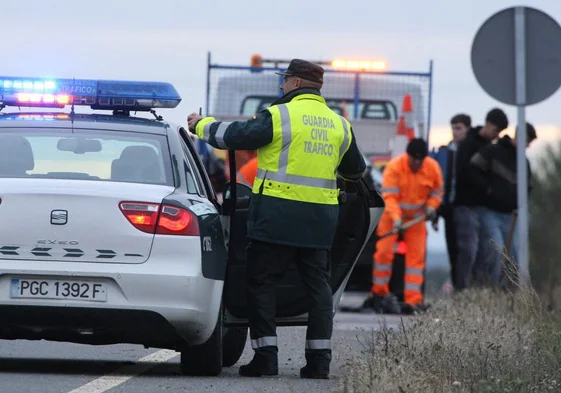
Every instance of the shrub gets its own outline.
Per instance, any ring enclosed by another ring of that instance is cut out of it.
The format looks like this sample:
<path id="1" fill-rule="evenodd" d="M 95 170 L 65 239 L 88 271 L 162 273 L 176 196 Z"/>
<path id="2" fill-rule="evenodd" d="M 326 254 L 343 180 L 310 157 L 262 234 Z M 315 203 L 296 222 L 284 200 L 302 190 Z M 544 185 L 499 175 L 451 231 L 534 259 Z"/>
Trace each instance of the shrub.
<path id="1" fill-rule="evenodd" d="M 550 309 L 560 308 L 559 299 L 561 293 L 557 292 L 561 284 L 561 243 L 558 238 L 561 231 L 561 210 L 559 206 L 561 195 L 561 145 L 554 147 L 548 147 L 540 163 L 542 170 L 540 176 L 534 176 L 532 180 L 533 188 L 530 197 L 529 225 L 530 255 L 530 272 L 532 283 Z"/>
<path id="2" fill-rule="evenodd" d="M 384 393 L 427 392 L 494 392 L 561 392 L 561 324 L 543 310 L 534 292 L 528 289 L 522 289 L 513 294 L 489 290 L 469 290 L 437 303 L 430 312 L 420 316 L 408 323 L 403 322 L 398 332 L 391 329 L 382 320 L 379 331 L 373 331 L 363 342 L 364 349 L 361 355 L 349 361 L 345 368 L 344 378 L 340 381 L 339 392 L 380 392 Z"/>

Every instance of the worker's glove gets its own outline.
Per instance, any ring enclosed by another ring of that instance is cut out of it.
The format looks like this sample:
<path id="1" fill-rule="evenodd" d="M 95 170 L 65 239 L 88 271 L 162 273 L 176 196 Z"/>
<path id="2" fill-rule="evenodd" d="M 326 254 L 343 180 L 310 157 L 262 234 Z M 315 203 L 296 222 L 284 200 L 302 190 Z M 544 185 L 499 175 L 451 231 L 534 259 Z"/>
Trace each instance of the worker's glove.
<path id="1" fill-rule="evenodd" d="M 401 219 L 396 219 L 398 220 L 394 220 L 393 227 L 394 225 L 394 230 L 399 233 L 399 232 L 403 232 L 404 228 L 403 227 L 403 223 Z"/>
<path id="2" fill-rule="evenodd" d="M 425 210 L 425 213 L 427 220 L 432 221 L 434 221 L 436 218 L 437 220 L 437 213 L 435 209 L 431 207 L 427 207 Z"/>

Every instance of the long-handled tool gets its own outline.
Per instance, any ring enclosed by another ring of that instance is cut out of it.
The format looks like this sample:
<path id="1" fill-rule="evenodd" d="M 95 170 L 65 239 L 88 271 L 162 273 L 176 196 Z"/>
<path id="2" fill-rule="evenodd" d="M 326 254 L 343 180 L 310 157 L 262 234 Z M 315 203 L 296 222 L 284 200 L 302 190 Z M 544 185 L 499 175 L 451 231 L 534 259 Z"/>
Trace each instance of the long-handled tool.
<path id="1" fill-rule="evenodd" d="M 422 222 L 426 220 L 427 219 L 425 215 L 423 215 L 409 221 L 402 225 L 401 229 L 404 230 L 412 226 Z M 379 239 L 387 237 L 393 235 L 397 234 L 399 232 L 397 228 L 394 228 L 388 232 L 378 236 Z"/>

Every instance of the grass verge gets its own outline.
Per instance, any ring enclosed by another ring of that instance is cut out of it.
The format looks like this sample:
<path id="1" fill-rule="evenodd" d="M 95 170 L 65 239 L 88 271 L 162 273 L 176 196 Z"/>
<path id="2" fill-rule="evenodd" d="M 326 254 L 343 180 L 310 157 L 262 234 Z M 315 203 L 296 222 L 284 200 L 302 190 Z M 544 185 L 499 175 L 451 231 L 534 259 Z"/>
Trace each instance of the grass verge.
<path id="1" fill-rule="evenodd" d="M 468 290 L 436 303 L 428 313 L 402 323 L 399 329 L 391 329 L 382 322 L 379 331 L 374 331 L 363 341 L 364 349 L 360 355 L 349 361 L 337 391 L 346 393 L 363 392 L 398 393 L 421 392 L 441 393 L 448 392 L 494 392 L 524 393 L 537 392 L 561 392 L 561 322 L 557 316 L 545 312 L 534 292 L 520 287 L 514 294 L 488 290 Z"/>

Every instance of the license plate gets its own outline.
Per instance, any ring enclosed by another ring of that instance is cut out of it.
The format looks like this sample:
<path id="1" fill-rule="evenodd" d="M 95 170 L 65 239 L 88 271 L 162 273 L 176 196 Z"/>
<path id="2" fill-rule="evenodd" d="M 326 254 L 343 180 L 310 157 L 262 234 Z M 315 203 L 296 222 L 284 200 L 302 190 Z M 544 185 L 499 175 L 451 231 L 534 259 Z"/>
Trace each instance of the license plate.
<path id="1" fill-rule="evenodd" d="M 28 279 L 12 278 L 11 283 L 11 298 L 30 298 L 53 299 L 75 300 L 103 302 L 107 302 L 107 291 L 106 287 L 103 283 L 99 283 L 87 281 L 40 279 Z"/>

